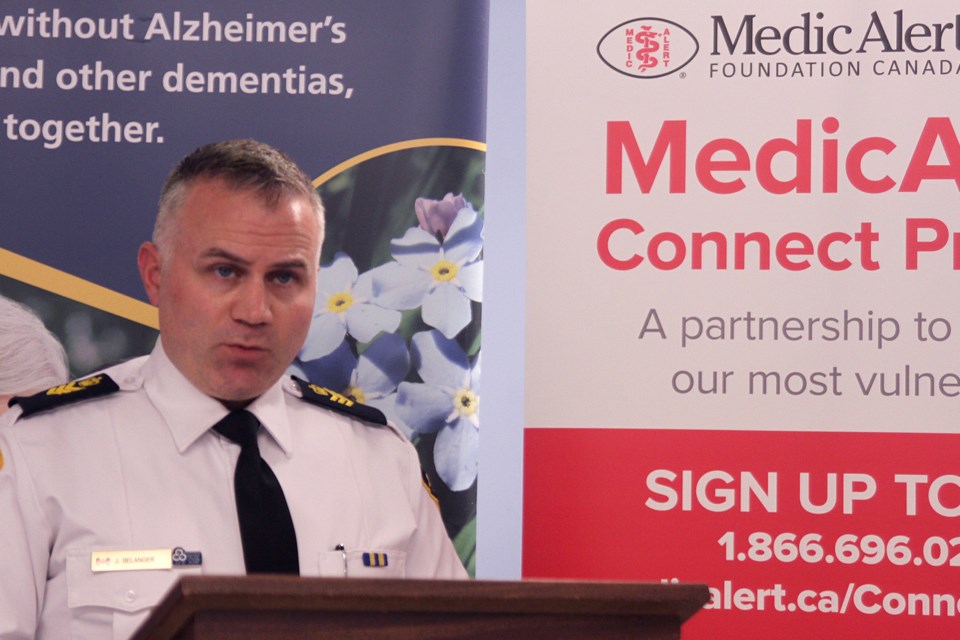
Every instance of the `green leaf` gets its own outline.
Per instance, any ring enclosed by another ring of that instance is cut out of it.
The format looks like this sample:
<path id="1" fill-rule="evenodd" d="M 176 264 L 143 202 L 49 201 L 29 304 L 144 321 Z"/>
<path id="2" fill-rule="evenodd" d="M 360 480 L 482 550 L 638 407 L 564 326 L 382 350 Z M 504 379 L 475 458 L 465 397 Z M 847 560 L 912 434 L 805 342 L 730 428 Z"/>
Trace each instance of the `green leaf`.
<path id="1" fill-rule="evenodd" d="M 475 577 L 476 571 L 476 515 L 468 522 L 467 522 L 453 540 L 455 548 L 468 573 L 471 577 Z"/>

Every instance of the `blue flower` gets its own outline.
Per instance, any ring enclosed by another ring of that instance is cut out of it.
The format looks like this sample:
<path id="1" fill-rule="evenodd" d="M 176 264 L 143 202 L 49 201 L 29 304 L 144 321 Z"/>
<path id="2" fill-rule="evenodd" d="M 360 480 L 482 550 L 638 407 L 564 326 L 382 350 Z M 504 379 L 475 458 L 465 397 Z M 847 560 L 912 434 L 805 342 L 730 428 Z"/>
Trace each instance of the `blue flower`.
<path id="1" fill-rule="evenodd" d="M 480 354 L 471 367 L 468 357 L 455 341 L 446 338 L 437 331 L 432 330 L 415 334 L 412 339 L 413 361 L 423 383 L 404 382 L 399 385 L 396 400 L 396 408 L 399 418 L 407 424 L 414 434 L 437 433 L 434 449 L 434 463 L 443 482 L 454 491 L 461 491 L 470 487 L 477 476 L 477 459 L 479 439 L 479 406 Z"/>
<path id="2" fill-rule="evenodd" d="M 347 333 L 362 343 L 368 343 L 381 332 L 393 332 L 399 325 L 401 315 L 398 311 L 378 305 L 373 292 L 373 271 L 358 276 L 358 271 L 352 259 L 339 251 L 331 264 L 321 269 L 317 283 L 317 296 L 312 324 L 306 340 L 300 354 L 300 359 L 304 361 L 314 360 L 331 353 L 341 345 Z"/>
<path id="3" fill-rule="evenodd" d="M 410 356 L 403 338 L 397 334 L 389 333 L 381 336 L 373 341 L 358 359 L 345 341 L 328 355 L 309 361 L 298 360 L 293 367 L 302 371 L 306 378 L 321 386 L 329 388 L 362 403 L 377 407 L 387 413 L 386 409 L 393 407 L 392 395 L 401 381 L 405 378 L 410 368 Z"/>
<path id="4" fill-rule="evenodd" d="M 469 205 L 458 211 L 445 237 L 441 240 L 420 227 L 409 228 L 402 238 L 392 241 L 392 253 L 395 260 L 371 272 L 378 303 L 392 309 L 406 310 L 422 306 L 422 318 L 425 323 L 437 329 L 447 338 L 455 337 L 472 319 L 470 301 L 482 302 L 482 261 L 479 257 L 482 249 L 483 220 Z"/>

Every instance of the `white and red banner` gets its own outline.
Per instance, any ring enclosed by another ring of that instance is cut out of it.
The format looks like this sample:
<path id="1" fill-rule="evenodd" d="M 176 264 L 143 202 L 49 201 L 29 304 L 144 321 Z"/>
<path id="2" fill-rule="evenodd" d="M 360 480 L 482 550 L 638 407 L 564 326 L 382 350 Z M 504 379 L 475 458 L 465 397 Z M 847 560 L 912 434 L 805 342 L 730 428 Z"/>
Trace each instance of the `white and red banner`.
<path id="1" fill-rule="evenodd" d="M 960 263 L 960 14 L 946 3 L 845 2 L 828 8 L 793 0 L 760 9 L 748 3 L 601 2 L 586 12 L 573 0 L 527 2 L 528 199 L 523 576 L 692 581 L 710 584 L 712 601 L 686 628 L 685 637 L 712 637 L 749 629 L 756 637 L 948 637 L 960 624 L 960 425 L 956 408 L 960 398 L 960 302 L 954 294 Z"/>

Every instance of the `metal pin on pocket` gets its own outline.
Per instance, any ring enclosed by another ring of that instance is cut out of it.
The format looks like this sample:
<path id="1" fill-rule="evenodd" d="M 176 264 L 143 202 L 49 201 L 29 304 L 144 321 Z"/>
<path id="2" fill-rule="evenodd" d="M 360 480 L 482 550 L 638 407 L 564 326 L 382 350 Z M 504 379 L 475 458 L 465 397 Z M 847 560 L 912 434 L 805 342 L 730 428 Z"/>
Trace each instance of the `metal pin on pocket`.
<path id="1" fill-rule="evenodd" d="M 334 549 L 340 551 L 342 555 L 343 567 L 343 577 L 346 578 L 348 574 L 347 569 L 347 555 L 345 551 L 345 548 L 343 544 L 337 544 Z"/>

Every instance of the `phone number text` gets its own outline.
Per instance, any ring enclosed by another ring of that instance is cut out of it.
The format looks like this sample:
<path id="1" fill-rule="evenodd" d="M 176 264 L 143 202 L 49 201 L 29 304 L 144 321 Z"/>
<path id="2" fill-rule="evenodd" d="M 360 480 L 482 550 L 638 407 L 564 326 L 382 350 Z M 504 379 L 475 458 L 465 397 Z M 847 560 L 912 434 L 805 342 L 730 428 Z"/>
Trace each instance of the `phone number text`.
<path id="1" fill-rule="evenodd" d="M 911 540 L 910 536 L 898 535 L 887 538 L 872 534 L 865 535 L 847 534 L 841 535 L 831 542 L 818 533 L 799 534 L 786 532 L 774 535 L 766 532 L 755 532 L 739 537 L 732 531 L 727 531 L 716 541 L 722 547 L 726 561 L 830 563 L 875 565 L 885 562 L 897 566 L 941 566 L 960 567 L 960 536 L 950 538 L 931 536 L 921 540 Z"/>

